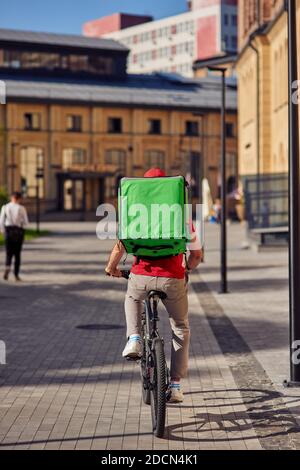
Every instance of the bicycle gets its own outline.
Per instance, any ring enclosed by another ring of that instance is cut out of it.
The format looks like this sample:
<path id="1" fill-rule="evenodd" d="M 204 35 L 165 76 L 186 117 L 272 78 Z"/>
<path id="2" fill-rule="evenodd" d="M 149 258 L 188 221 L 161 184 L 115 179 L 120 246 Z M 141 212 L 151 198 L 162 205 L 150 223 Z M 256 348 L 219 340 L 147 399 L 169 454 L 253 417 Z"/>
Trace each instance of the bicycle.
<path id="1" fill-rule="evenodd" d="M 142 330 L 141 334 L 143 345 L 143 353 L 141 358 L 139 359 L 141 366 L 142 394 L 144 403 L 151 406 L 151 412 L 153 431 L 154 435 L 159 438 L 163 438 L 165 429 L 166 413 L 166 408 L 167 402 L 170 397 L 169 392 L 170 376 L 165 357 L 164 344 L 164 339 L 160 336 L 157 325 L 159 321 L 158 310 L 159 301 L 168 298 L 164 292 L 154 290 L 149 292 L 145 301 L 145 311 L 142 316 Z M 123 278 L 129 279 L 130 271 L 121 271 Z"/>

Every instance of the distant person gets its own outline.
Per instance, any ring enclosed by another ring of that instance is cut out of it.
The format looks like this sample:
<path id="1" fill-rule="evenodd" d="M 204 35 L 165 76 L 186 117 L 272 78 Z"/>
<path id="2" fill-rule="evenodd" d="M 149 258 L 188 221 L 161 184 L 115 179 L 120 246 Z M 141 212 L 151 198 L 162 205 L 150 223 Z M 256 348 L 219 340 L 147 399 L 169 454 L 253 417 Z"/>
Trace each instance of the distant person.
<path id="1" fill-rule="evenodd" d="M 210 220 L 211 224 L 212 223 L 220 224 L 221 222 L 222 207 L 220 199 L 216 199 L 216 200 L 212 208 L 212 212 Z"/>
<path id="2" fill-rule="evenodd" d="M 14 192 L 11 197 L 11 202 L 3 206 L 1 210 L 0 221 L 0 230 L 5 236 L 6 260 L 4 275 L 4 280 L 8 281 L 11 267 L 13 257 L 15 259 L 14 272 L 16 281 L 21 281 L 19 275 L 21 263 L 21 253 L 24 239 L 25 229 L 29 222 L 26 209 L 21 203 L 22 195 L 18 192 Z"/>

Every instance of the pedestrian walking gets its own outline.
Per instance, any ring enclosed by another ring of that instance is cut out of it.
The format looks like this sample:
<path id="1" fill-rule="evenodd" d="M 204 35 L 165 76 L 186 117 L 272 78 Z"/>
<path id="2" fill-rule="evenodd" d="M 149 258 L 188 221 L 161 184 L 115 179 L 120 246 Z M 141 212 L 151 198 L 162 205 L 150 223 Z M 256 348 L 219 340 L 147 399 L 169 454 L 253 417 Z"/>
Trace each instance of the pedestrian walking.
<path id="1" fill-rule="evenodd" d="M 19 274 L 21 265 L 21 253 L 24 239 L 25 227 L 29 224 L 26 208 L 21 203 L 22 195 L 18 192 L 14 192 L 11 197 L 11 201 L 2 207 L 0 218 L 0 230 L 5 236 L 6 259 L 4 275 L 4 280 L 8 280 L 11 268 L 13 257 L 15 262 L 14 267 L 14 273 L 16 281 L 21 281 Z"/>

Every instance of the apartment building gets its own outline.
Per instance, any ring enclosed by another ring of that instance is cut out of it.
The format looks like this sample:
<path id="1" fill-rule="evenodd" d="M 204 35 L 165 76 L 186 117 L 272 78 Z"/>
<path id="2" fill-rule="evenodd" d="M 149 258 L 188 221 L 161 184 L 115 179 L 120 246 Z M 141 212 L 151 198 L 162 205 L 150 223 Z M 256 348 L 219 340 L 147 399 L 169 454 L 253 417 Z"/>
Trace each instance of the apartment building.
<path id="1" fill-rule="evenodd" d="M 235 53 L 237 49 L 237 27 L 238 23 L 237 10 L 237 0 L 195 0 L 187 2 L 188 7 L 186 12 L 171 17 L 158 20 L 154 20 L 150 17 L 141 17 L 137 15 L 128 15 L 120 13 L 88 22 L 82 27 L 84 35 L 92 37 L 101 37 L 114 39 L 125 45 L 130 51 L 128 69 L 130 73 L 175 72 L 187 76 L 193 76 L 193 63 L 197 60 L 205 59 L 213 56 L 227 54 L 228 52 Z"/>

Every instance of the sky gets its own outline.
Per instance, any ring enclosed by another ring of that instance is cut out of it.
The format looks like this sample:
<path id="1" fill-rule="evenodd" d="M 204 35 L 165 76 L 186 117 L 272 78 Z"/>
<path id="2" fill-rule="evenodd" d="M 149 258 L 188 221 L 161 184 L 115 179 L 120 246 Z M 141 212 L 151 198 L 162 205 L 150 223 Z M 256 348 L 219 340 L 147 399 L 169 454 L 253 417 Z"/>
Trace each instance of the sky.
<path id="1" fill-rule="evenodd" d="M 91 0 L 11 0 L 1 0 L 0 28 L 5 28 L 73 34 L 81 34 L 82 28 L 82 24 L 87 21 L 118 12 L 145 14 L 150 14 L 156 18 L 160 18 L 177 14 L 186 10 L 186 0 Z"/>

